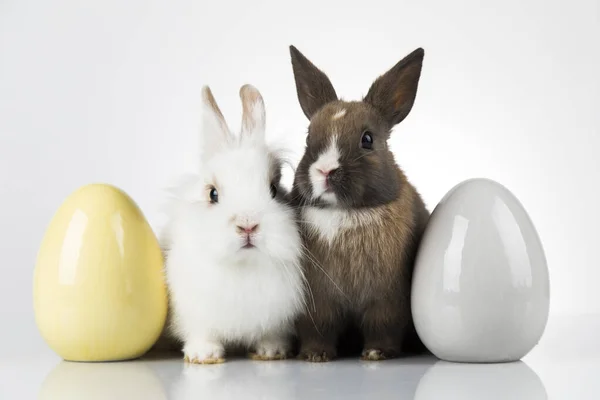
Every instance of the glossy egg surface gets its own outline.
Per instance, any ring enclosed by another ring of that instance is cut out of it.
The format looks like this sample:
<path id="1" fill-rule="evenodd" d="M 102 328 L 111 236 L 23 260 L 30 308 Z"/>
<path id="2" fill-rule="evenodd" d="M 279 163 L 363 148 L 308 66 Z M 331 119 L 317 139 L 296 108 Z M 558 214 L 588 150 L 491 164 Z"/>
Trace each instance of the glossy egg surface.
<path id="1" fill-rule="evenodd" d="M 102 184 L 93 184 L 78 189 L 67 198 L 55 214 L 48 226 L 40 247 L 34 274 L 33 294 L 36 323 L 46 343 L 60 356 L 70 361 L 106 361 L 130 359 L 143 355 L 156 341 L 164 326 L 167 309 L 167 297 L 163 271 L 163 259 L 157 239 L 140 209 L 128 195 L 116 187 Z"/>
<path id="2" fill-rule="evenodd" d="M 462 362 L 502 362 L 519 360 L 537 344 L 546 326 L 549 309 L 549 277 L 546 259 L 540 239 L 529 216 L 517 198 L 503 185 L 488 179 L 472 179 L 459 184 L 449 191 L 432 213 L 418 252 L 412 286 L 412 311 L 417 332 L 430 351 L 443 360 Z"/>

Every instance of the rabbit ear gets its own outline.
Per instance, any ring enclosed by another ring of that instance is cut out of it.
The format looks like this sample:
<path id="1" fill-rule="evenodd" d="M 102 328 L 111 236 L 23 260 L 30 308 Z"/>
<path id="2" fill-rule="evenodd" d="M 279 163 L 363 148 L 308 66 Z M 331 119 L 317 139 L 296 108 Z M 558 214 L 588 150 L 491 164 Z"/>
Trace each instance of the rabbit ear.
<path id="1" fill-rule="evenodd" d="M 310 120 L 314 114 L 318 110 L 327 103 L 338 100 L 335 90 L 328 77 L 305 57 L 302 53 L 293 46 L 290 46 L 290 51 L 293 70 L 295 79 L 298 98 L 302 109 L 307 118 Z"/>
<path id="2" fill-rule="evenodd" d="M 368 92 L 363 101 L 368 103 L 375 107 L 392 126 L 397 124 L 403 120 L 410 112 L 415 101 L 424 55 L 424 49 L 418 48 L 399 62 L 387 72 L 375 80 Z"/>
<path id="3" fill-rule="evenodd" d="M 254 140 L 263 140 L 265 133 L 266 118 L 264 102 L 260 93 L 253 85 L 246 84 L 240 88 L 239 94 L 241 99 L 243 108 L 242 125 L 242 138 L 246 138 L 250 137 Z"/>
<path id="4" fill-rule="evenodd" d="M 202 148 L 202 154 L 208 154 L 212 153 L 231 141 L 232 135 L 211 91 L 207 85 L 202 88 L 202 100 L 203 116 L 201 136 Z"/>

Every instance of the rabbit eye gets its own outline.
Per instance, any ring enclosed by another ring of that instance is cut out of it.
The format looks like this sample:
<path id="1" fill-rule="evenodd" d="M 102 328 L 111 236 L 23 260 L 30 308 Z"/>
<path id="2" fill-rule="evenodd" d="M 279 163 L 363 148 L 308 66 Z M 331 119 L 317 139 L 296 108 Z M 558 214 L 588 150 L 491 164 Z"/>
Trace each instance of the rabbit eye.
<path id="1" fill-rule="evenodd" d="M 277 186 L 275 184 L 271 184 L 270 186 L 270 190 L 272 198 L 275 198 L 277 194 Z"/>
<path id="2" fill-rule="evenodd" d="M 361 147 L 364 149 L 372 149 L 373 143 L 373 137 L 371 132 L 367 131 L 366 131 L 362 134 L 361 141 Z"/>
<path id="3" fill-rule="evenodd" d="M 210 190 L 209 194 L 210 202 L 213 204 L 218 203 L 218 191 L 214 187 Z"/>

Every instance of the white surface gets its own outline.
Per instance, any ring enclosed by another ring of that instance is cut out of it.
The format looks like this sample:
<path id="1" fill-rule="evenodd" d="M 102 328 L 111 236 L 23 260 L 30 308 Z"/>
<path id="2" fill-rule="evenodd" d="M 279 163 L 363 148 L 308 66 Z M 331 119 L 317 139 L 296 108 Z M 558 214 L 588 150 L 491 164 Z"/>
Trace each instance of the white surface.
<path id="1" fill-rule="evenodd" d="M 149 355 L 146 360 L 121 363 L 67 363 L 46 352 L 37 357 L 0 358 L 0 399 L 6 400 L 91 399 L 131 400 L 186 399 L 312 399 L 396 399 L 519 400 L 557 399 L 574 400 L 600 398 L 600 381 L 597 374 L 600 369 L 600 348 L 597 342 L 597 333 L 600 328 L 600 316 L 575 318 L 561 318 L 550 321 L 548 333 L 537 348 L 520 363 L 496 364 L 455 364 L 438 361 L 432 357 L 425 357 L 375 362 L 362 362 L 355 360 L 337 361 L 325 364 L 312 364 L 297 360 L 266 362 L 235 360 L 219 365 L 194 365 L 186 367 L 180 358 L 162 359 Z"/>
<path id="2" fill-rule="evenodd" d="M 527 213 L 511 192 L 497 182 L 487 179 L 471 179 L 458 184 L 447 193 L 432 214 L 421 242 L 416 261 L 412 289 L 412 312 L 416 329 L 422 341 L 432 353 L 443 360 L 465 362 L 489 362 L 512 361 L 520 359 L 538 343 L 547 324 L 550 301 L 548 267 L 539 237 Z"/>

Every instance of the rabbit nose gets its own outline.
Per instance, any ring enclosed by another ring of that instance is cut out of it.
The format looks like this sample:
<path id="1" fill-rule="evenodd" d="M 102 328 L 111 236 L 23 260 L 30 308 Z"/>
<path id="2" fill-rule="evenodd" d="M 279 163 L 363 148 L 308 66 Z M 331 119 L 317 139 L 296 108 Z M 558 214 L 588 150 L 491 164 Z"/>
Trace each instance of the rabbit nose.
<path id="1" fill-rule="evenodd" d="M 259 226 L 258 224 L 248 224 L 246 225 L 237 225 L 236 227 L 236 231 L 237 229 L 238 233 L 243 234 L 241 233 L 249 234 L 253 233 L 257 231 Z"/>
<path id="2" fill-rule="evenodd" d="M 325 178 L 330 177 L 328 176 L 332 174 L 338 169 L 336 168 L 328 170 L 317 168 L 318 172 L 322 174 Z"/>

